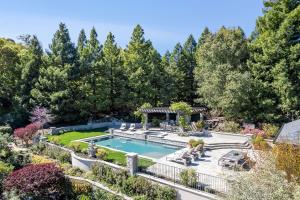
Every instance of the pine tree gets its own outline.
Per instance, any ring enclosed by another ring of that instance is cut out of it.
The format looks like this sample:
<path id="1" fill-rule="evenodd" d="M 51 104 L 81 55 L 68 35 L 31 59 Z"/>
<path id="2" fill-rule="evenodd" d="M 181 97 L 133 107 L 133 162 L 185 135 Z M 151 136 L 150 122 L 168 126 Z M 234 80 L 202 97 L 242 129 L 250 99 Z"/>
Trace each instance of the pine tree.
<path id="1" fill-rule="evenodd" d="M 116 44 L 114 35 L 110 32 L 109 32 L 103 47 L 103 67 L 105 71 L 104 78 L 106 85 L 106 94 L 105 98 L 107 99 L 110 111 L 113 112 L 119 110 L 123 110 L 126 106 L 126 95 L 128 91 L 126 91 L 127 79 L 124 68 L 123 67 L 123 63 L 121 54 L 121 50 Z"/>
<path id="2" fill-rule="evenodd" d="M 206 38 L 210 37 L 211 35 L 212 37 L 212 34 L 208 28 L 209 27 L 205 27 L 205 28 L 201 34 L 201 35 L 198 40 L 197 47 L 198 48 L 205 42 Z"/>
<path id="3" fill-rule="evenodd" d="M 43 58 L 43 50 L 40 43 L 35 35 L 33 36 L 29 36 L 25 39 L 26 47 L 23 54 L 22 53 L 21 60 L 22 76 L 21 78 L 22 82 L 21 87 L 21 91 L 22 105 L 28 110 L 26 111 L 30 111 L 35 105 L 34 99 L 32 97 L 31 92 L 37 82 L 39 77 L 40 69 L 42 67 L 43 63 L 42 56 Z"/>
<path id="4" fill-rule="evenodd" d="M 185 93 L 185 97 L 184 101 L 187 102 L 192 105 L 194 104 L 195 94 L 195 89 L 194 74 L 194 70 L 196 66 L 196 61 L 195 56 L 197 44 L 193 36 L 191 35 L 190 35 L 184 44 L 183 48 L 184 60 L 184 68 L 183 70 L 185 74 L 184 81 L 184 87 L 185 85 L 183 92 Z"/>
<path id="5" fill-rule="evenodd" d="M 77 52 L 80 58 L 82 56 L 83 52 L 86 47 L 87 43 L 87 40 L 86 35 L 84 29 L 81 29 L 77 42 Z"/>
<path id="6" fill-rule="evenodd" d="M 152 45 L 150 41 L 146 41 L 144 37 L 144 31 L 140 25 L 137 25 L 134 29 L 129 43 L 123 54 L 124 56 L 124 66 L 126 70 L 127 75 L 129 79 L 129 99 L 133 99 L 128 103 L 129 108 L 134 109 L 138 106 L 142 105 L 143 103 L 148 102 L 154 105 L 158 102 L 155 101 L 157 100 L 158 88 L 153 87 L 153 77 L 150 76 L 151 72 L 155 68 L 160 64 L 158 61 L 157 52 L 154 52 Z"/>
<path id="7" fill-rule="evenodd" d="M 250 45 L 251 55 L 249 62 L 249 66 L 254 77 L 262 83 L 267 89 L 268 93 L 262 93 L 259 100 L 268 105 L 262 112 L 268 113 L 264 118 L 269 121 L 275 121 L 279 119 L 284 120 L 292 120 L 300 116 L 300 99 L 299 95 L 300 91 L 300 80 L 299 76 L 300 66 L 299 62 L 300 54 L 300 44 L 299 37 L 300 33 L 299 29 L 300 17 L 300 6 L 298 0 L 283 0 L 273 1 L 269 0 L 264 2 L 265 7 L 263 16 L 259 18 L 258 17 L 255 34 Z"/>
<path id="8" fill-rule="evenodd" d="M 31 92 L 37 103 L 39 105 L 50 108 L 52 113 L 57 116 L 57 119 L 62 122 L 68 122 L 75 121 L 79 120 L 79 116 L 73 114 L 78 112 L 78 99 L 80 99 L 78 92 L 78 80 L 80 76 L 79 71 L 76 48 L 70 39 L 69 32 L 64 23 L 59 24 L 59 28 L 54 35 L 54 37 L 50 46 L 50 51 L 47 52 L 48 56 L 47 59 L 46 66 L 41 69 L 39 79 L 35 87 Z"/>

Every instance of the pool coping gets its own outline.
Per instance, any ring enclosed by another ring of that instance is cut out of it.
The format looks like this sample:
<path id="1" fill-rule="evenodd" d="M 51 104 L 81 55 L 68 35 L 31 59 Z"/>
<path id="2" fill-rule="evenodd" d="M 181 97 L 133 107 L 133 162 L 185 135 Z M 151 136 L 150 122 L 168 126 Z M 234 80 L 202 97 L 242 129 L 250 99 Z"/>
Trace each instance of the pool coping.
<path id="1" fill-rule="evenodd" d="M 97 136 L 86 138 L 81 139 L 77 140 L 73 140 L 76 141 L 83 142 L 89 144 L 89 141 L 93 140 L 100 139 L 108 137 L 118 137 L 125 138 L 134 139 L 142 141 L 146 141 L 148 140 L 135 139 L 137 138 L 124 137 L 117 135 L 110 134 L 106 134 L 106 135 Z M 185 148 L 184 147 L 178 146 L 175 147 L 179 147 L 181 149 L 179 149 L 174 152 L 163 156 L 164 157 L 158 158 L 154 158 L 138 154 L 139 157 L 152 160 L 152 161 L 157 162 L 161 159 L 169 155 L 176 153 L 178 151 L 180 151 Z M 121 150 L 113 148 L 100 145 L 96 144 L 95 145 L 100 147 L 109 149 L 109 150 L 121 152 L 126 154 L 131 153 L 137 153 L 135 152 L 128 152 Z M 163 145 L 163 143 L 156 142 L 150 141 L 147 142 L 151 142 Z M 175 145 L 169 145 L 171 146 L 175 146 Z"/>

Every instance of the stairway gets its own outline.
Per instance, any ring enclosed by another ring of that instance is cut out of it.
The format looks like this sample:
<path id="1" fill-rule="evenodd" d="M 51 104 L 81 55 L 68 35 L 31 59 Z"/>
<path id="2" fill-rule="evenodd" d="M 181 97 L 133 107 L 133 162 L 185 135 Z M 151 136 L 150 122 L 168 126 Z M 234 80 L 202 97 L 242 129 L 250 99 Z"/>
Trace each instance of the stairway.
<path id="1" fill-rule="evenodd" d="M 205 144 L 205 147 L 203 147 L 207 150 L 225 149 L 251 149 L 252 147 L 250 143 L 249 142 L 245 142 L 243 143 L 215 143 Z"/>

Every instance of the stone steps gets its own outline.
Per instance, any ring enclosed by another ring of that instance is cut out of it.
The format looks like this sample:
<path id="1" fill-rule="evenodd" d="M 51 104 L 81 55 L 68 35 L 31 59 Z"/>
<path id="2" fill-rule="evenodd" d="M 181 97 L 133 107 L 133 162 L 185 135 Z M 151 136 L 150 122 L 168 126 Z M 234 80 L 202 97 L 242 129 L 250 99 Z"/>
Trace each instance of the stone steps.
<path id="1" fill-rule="evenodd" d="M 205 145 L 205 149 L 209 150 L 224 149 L 250 149 L 252 148 L 251 144 L 250 144 L 247 142 L 243 143 L 213 143 Z"/>

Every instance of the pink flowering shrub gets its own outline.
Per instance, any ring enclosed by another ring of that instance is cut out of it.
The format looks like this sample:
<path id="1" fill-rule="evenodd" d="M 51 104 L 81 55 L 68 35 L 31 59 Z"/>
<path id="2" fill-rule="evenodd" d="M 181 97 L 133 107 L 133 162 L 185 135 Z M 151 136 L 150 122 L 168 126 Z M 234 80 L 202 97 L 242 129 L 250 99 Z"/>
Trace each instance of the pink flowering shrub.
<path id="1" fill-rule="evenodd" d="M 240 132 L 243 134 L 248 134 L 258 136 L 260 136 L 264 138 L 266 135 L 266 133 L 262 130 L 256 128 L 246 127 Z"/>
<path id="2" fill-rule="evenodd" d="M 37 132 L 40 128 L 40 124 L 38 123 L 32 123 L 26 126 L 27 127 L 18 128 L 14 130 L 14 137 L 18 138 L 24 142 L 27 146 L 29 142 L 35 136 Z"/>
<path id="3" fill-rule="evenodd" d="M 52 163 L 45 164 L 29 165 L 22 168 L 13 172 L 5 179 L 4 184 L 4 189 L 8 192 L 15 191 L 19 194 L 23 195 L 30 198 L 28 199 L 67 199 L 67 190 L 69 189 L 68 184 L 69 184 L 68 180 L 64 175 L 61 169 L 56 166 Z"/>

